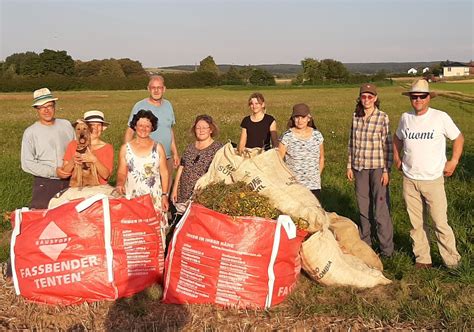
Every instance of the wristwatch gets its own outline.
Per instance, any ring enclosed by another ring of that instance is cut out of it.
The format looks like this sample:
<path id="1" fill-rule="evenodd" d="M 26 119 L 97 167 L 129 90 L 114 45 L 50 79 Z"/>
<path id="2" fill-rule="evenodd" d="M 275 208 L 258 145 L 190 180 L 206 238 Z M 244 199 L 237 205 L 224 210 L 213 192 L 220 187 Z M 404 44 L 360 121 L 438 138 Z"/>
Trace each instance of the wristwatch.
<path id="1" fill-rule="evenodd" d="M 168 193 L 162 193 L 162 196 L 168 196 Z"/>

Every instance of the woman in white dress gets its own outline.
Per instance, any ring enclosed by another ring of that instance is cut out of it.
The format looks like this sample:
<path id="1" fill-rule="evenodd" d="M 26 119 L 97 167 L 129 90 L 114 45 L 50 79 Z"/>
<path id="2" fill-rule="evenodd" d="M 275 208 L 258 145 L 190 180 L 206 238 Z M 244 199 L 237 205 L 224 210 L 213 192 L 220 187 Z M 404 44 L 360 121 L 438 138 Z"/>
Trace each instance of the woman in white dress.
<path id="1" fill-rule="evenodd" d="M 116 187 L 117 191 L 131 197 L 136 197 L 147 194 L 151 195 L 156 212 L 166 212 L 169 207 L 168 194 L 162 191 L 162 188 L 168 188 L 168 171 L 166 163 L 166 156 L 163 146 L 150 138 L 150 133 L 156 130 L 159 121 L 151 111 L 141 110 L 134 115 L 129 125 L 135 132 L 135 138 L 121 147 L 119 155 L 119 165 L 117 173 L 117 182 Z"/>

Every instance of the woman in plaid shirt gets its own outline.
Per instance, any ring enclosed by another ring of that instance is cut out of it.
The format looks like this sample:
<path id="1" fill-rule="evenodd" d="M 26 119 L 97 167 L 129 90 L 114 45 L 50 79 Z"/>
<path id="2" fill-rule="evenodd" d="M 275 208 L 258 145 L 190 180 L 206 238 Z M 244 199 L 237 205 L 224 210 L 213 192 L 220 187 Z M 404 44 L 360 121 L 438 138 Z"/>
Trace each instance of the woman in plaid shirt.
<path id="1" fill-rule="evenodd" d="M 393 253 L 394 248 L 393 239 L 393 227 L 390 215 L 390 204 L 388 187 L 390 170 L 393 159 L 393 150 L 389 124 L 389 119 L 387 114 L 379 110 L 380 101 L 378 99 L 376 87 L 372 84 L 362 84 L 353 116 L 348 148 L 347 178 L 351 181 L 355 181 L 355 187 L 360 216 L 359 232 L 362 240 L 371 246 L 371 225 L 375 222 L 380 251 L 382 256 L 390 257 Z M 375 214 L 371 209 L 375 208 Z"/>

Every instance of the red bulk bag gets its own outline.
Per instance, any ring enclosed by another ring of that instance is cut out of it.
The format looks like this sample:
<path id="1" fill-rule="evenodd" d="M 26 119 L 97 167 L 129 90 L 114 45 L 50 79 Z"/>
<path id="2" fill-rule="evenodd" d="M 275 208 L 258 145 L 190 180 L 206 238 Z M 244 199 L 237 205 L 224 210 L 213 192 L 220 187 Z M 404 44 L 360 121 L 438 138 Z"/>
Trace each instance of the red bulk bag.
<path id="1" fill-rule="evenodd" d="M 112 300 L 136 293 L 153 284 L 162 280 L 164 261 L 164 237 L 161 231 L 161 216 L 157 216 L 149 194 L 129 200 L 124 198 L 110 199 L 104 195 L 100 194 L 84 200 L 76 200 L 49 210 L 31 210 L 19 209 L 15 211 L 11 248 L 11 257 L 14 286 L 17 293 L 32 301 L 53 304 L 69 304 L 102 300 Z"/>
<path id="2" fill-rule="evenodd" d="M 256 217 L 233 217 L 222 214 L 193 203 L 188 208 L 177 226 L 168 250 L 165 272 L 164 303 L 212 303 L 228 306 L 266 308 L 282 302 L 295 285 L 300 271 L 300 258 L 298 253 L 306 232 L 297 230 L 294 224 L 288 216 L 280 216 L 277 221 Z"/>

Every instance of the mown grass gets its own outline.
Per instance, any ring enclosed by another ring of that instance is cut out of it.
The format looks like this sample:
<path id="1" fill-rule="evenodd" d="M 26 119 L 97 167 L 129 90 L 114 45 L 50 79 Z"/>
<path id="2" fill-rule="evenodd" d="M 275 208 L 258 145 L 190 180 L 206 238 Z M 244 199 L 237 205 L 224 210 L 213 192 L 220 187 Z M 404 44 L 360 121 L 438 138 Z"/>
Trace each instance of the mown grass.
<path id="1" fill-rule="evenodd" d="M 457 239 L 457 246 L 463 258 L 459 270 L 444 269 L 433 235 L 431 239 L 434 269 L 427 271 L 414 270 L 409 235 L 410 225 L 402 197 L 401 176 L 397 171 L 392 171 L 391 192 L 392 214 L 395 231 L 396 252 L 393 258 L 384 260 L 385 274 L 394 281 L 392 285 L 364 290 L 341 287 L 321 287 L 302 275 L 296 290 L 284 306 L 277 307 L 269 311 L 269 316 L 283 314 L 299 317 L 302 321 L 318 316 L 335 316 L 349 319 L 357 317 L 366 322 L 377 322 L 378 326 L 459 329 L 473 328 L 474 311 L 473 306 L 473 216 L 474 196 L 472 192 L 474 171 L 474 143 L 472 133 L 474 129 L 474 104 L 439 97 L 432 100 L 432 106 L 449 113 L 465 135 L 465 151 L 456 173 L 445 181 L 449 206 L 448 215 Z M 338 88 L 269 88 L 264 90 L 268 113 L 276 117 L 280 133 L 285 126 L 293 104 L 303 102 L 309 104 L 318 127 L 325 137 L 326 167 L 323 176 L 322 202 L 325 208 L 356 220 L 358 215 L 353 185 L 345 179 L 346 149 L 351 116 L 359 88 L 347 86 Z M 0 166 L 2 170 L 0 185 L 0 213 L 4 213 L 29 204 L 32 178 L 20 169 L 20 143 L 23 130 L 36 119 L 35 111 L 30 107 L 32 94 L 18 93 L 0 94 L 0 117 Z M 237 88 L 168 90 L 166 96 L 174 105 L 177 122 L 175 131 L 180 152 L 192 139 L 189 130 L 196 114 L 208 113 L 218 121 L 221 132 L 219 139 L 237 141 L 239 137 L 241 119 L 248 114 L 247 99 L 251 91 Z M 59 99 L 57 116 L 71 120 L 81 117 L 84 111 L 92 109 L 101 109 L 112 124 L 103 136 L 118 152 L 131 108 L 136 101 L 147 96 L 147 91 L 133 91 L 57 92 Z M 408 99 L 400 94 L 403 90 L 398 85 L 379 88 L 382 109 L 390 115 L 392 132 L 396 127 L 401 114 L 409 109 Z M 8 254 L 8 241 L 4 240 L 0 252 L 0 260 L 4 261 Z M 0 236 L 9 230 L 9 223 L 3 218 L 0 224 Z"/>
<path id="2" fill-rule="evenodd" d="M 456 82 L 438 82 L 432 85 L 432 88 L 436 90 L 452 91 L 459 92 L 469 95 L 474 95 L 474 83 L 472 82 L 465 82 L 460 81 Z"/>

